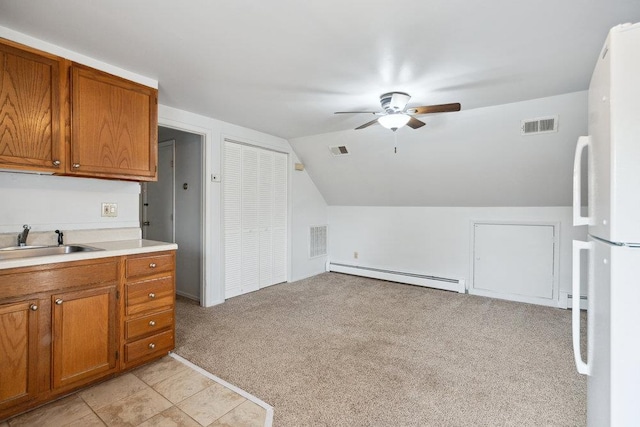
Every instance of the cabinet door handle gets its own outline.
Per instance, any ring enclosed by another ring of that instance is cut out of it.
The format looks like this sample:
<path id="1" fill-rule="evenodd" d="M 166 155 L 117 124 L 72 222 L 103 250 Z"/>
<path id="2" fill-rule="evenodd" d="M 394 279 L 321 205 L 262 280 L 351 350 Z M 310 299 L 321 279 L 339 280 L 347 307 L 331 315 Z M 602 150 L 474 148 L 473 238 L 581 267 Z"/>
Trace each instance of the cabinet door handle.
<path id="1" fill-rule="evenodd" d="M 157 264 L 155 263 L 150 263 L 149 266 L 151 268 L 156 268 L 157 266 Z"/>
<path id="2" fill-rule="evenodd" d="M 155 348 L 155 344 L 154 343 L 150 343 L 148 346 L 149 349 L 153 349 Z"/>
<path id="3" fill-rule="evenodd" d="M 80 165 L 79 163 L 76 163 L 72 164 L 72 167 L 76 169 L 77 169 L 81 166 Z"/>
<path id="4" fill-rule="evenodd" d="M 156 325 L 156 322 L 154 320 L 150 320 L 148 324 L 152 327 Z"/>
<path id="5" fill-rule="evenodd" d="M 61 163 L 60 160 L 53 160 L 52 163 L 55 166 L 60 166 Z"/>
<path id="6" fill-rule="evenodd" d="M 37 311 L 38 309 L 38 305 L 34 304 L 32 304 L 31 303 L 30 308 L 33 311 Z"/>
<path id="7" fill-rule="evenodd" d="M 61 305 L 63 302 L 63 300 L 59 298 L 55 300 L 55 304 L 57 305 Z"/>
<path id="8" fill-rule="evenodd" d="M 155 293 L 152 292 L 148 294 L 149 298 L 154 299 L 156 297 Z"/>

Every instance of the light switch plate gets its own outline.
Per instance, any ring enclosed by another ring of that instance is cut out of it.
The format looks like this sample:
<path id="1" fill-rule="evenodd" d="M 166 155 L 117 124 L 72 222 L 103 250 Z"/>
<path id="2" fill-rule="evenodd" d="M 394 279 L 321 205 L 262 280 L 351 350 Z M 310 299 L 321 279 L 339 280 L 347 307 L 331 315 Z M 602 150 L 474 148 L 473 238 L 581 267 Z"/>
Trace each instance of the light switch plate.
<path id="1" fill-rule="evenodd" d="M 101 216 L 104 217 L 117 217 L 118 215 L 118 208 L 117 203 L 102 203 L 101 212 Z"/>

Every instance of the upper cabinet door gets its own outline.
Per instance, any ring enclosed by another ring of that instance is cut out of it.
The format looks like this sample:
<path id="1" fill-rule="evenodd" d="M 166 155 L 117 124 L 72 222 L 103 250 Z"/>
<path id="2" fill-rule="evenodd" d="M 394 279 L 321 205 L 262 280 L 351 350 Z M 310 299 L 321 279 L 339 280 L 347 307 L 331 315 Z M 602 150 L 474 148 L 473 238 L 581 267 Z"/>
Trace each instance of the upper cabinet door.
<path id="1" fill-rule="evenodd" d="M 4 40 L 0 40 L 0 168 L 9 169 L 24 169 L 54 172 L 64 172 L 63 150 L 64 118 L 61 114 L 61 94 L 66 92 L 65 59 L 32 50 Z"/>
<path id="2" fill-rule="evenodd" d="M 157 90 L 87 67 L 74 63 L 72 67 L 71 80 L 71 106 L 72 122 L 70 152 L 70 158 L 67 164 L 67 172 L 76 175 L 144 181 L 152 181 L 157 179 Z"/>

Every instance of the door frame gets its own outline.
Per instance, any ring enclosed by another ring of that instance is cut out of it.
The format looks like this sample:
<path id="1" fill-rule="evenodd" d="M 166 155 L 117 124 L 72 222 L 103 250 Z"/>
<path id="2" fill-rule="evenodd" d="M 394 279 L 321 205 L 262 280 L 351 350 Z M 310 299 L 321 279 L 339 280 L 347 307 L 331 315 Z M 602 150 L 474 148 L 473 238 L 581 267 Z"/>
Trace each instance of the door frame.
<path id="1" fill-rule="evenodd" d="M 202 192 L 201 196 L 202 202 L 200 217 L 200 232 L 202 237 L 200 250 L 201 256 L 200 287 L 200 305 L 206 307 L 214 305 L 220 302 L 213 286 L 215 282 L 212 277 L 212 268 L 209 267 L 209 260 L 212 260 L 211 242 L 209 221 L 211 210 L 211 198 L 207 196 L 211 193 L 211 181 L 207 178 L 211 176 L 210 151 L 210 143 L 212 139 L 210 130 L 189 124 L 172 120 L 159 116 L 158 119 L 158 126 L 169 128 L 198 135 L 200 136 L 202 170 L 201 183 Z M 175 217 L 175 189 L 174 191 L 174 219 Z M 175 237 L 175 219 L 174 221 L 174 239 Z"/>
<path id="2" fill-rule="evenodd" d="M 171 168 L 172 195 L 171 202 L 171 243 L 175 243 L 176 239 L 175 230 L 175 219 L 176 205 L 175 198 L 176 194 L 175 183 L 175 155 L 176 151 L 175 144 L 175 139 L 169 139 L 169 140 L 158 142 L 158 153 L 161 147 L 171 146 L 173 166 Z M 143 183 L 145 186 L 145 195 L 142 208 L 143 210 L 143 238 L 147 239 L 147 233 L 148 229 L 145 229 L 144 220 L 148 221 L 149 219 L 148 214 L 149 210 L 148 206 L 143 205 L 148 202 L 148 183 Z M 158 175 L 161 172 L 159 168 Z"/>

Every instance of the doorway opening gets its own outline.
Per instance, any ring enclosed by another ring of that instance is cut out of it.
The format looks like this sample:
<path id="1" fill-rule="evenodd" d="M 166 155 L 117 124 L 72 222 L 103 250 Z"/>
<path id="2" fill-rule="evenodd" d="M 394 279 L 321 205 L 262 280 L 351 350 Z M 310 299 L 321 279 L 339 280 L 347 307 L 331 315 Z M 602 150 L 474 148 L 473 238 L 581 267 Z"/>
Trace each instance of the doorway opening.
<path id="1" fill-rule="evenodd" d="M 203 303 L 202 291 L 204 276 L 203 208 L 204 204 L 204 139 L 202 135 L 168 127 L 158 126 L 158 182 L 142 183 L 141 212 L 142 234 L 144 239 L 173 242 L 178 244 L 178 250 L 176 254 L 176 294 Z"/>

